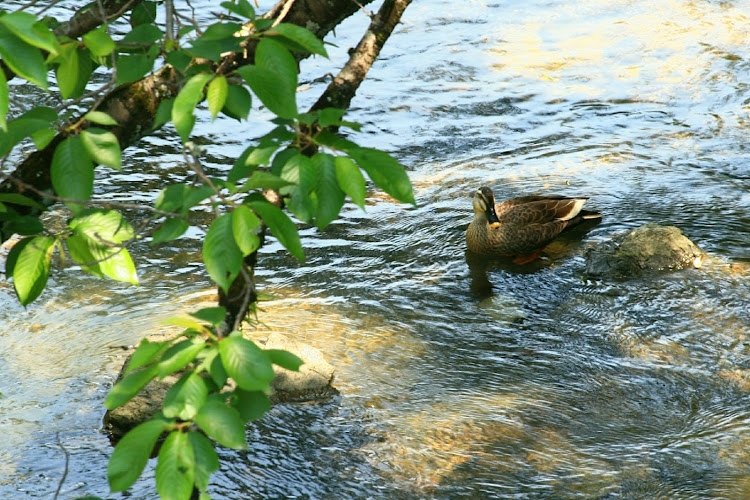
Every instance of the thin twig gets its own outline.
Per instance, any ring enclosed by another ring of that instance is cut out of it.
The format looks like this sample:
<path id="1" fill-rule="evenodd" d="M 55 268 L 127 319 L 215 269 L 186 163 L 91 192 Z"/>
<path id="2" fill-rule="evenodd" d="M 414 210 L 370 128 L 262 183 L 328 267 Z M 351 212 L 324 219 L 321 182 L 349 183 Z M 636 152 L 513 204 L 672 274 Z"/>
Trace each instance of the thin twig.
<path id="1" fill-rule="evenodd" d="M 53 500 L 57 500 L 60 493 L 63 485 L 67 477 L 69 465 L 69 459 L 70 457 L 69 453 L 63 444 L 60 438 L 60 434 L 58 431 L 56 435 L 58 445 L 62 450 L 65 456 L 64 470 L 59 482 L 56 490 L 53 497 Z"/>

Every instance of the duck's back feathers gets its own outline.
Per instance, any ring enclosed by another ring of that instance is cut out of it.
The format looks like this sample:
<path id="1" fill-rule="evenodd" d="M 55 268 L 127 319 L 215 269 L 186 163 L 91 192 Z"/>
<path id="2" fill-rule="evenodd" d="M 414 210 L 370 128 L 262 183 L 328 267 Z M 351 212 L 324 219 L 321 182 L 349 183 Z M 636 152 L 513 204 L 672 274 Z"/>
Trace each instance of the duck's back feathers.
<path id="1" fill-rule="evenodd" d="M 583 220 L 601 218 L 601 214 L 591 211 L 582 210 L 587 197 L 569 197 L 556 195 L 519 197 L 494 204 L 494 196 L 489 188 L 480 188 L 475 197 L 475 216 L 467 231 L 466 238 L 469 249 L 476 253 L 494 256 L 517 256 L 518 263 L 531 261 L 539 254 L 540 250 L 566 229 L 578 224 Z"/>

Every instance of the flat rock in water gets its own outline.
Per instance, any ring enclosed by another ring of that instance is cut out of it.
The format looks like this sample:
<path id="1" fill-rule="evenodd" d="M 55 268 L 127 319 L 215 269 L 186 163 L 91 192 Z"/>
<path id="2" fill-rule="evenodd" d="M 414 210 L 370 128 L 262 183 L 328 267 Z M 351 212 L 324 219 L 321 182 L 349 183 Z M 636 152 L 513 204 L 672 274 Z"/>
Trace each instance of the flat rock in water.
<path id="1" fill-rule="evenodd" d="M 589 249 L 586 253 L 586 273 L 593 277 L 623 278 L 637 276 L 646 271 L 671 271 L 684 269 L 690 267 L 700 267 L 706 253 L 685 236 L 678 227 L 649 223 L 635 229 L 616 235 L 609 241 Z"/>
<path id="2" fill-rule="evenodd" d="M 271 393 L 269 397 L 271 403 L 315 401 L 339 394 L 332 384 L 335 369 L 324 358 L 319 350 L 306 344 L 295 341 L 277 333 L 272 333 L 265 342 L 258 342 L 264 349 L 282 349 L 292 352 L 305 362 L 296 373 L 274 365 L 275 377 L 271 384 Z M 129 430 L 151 418 L 154 414 L 161 410 L 166 393 L 179 379 L 182 373 L 167 376 L 162 380 L 156 379 L 147 384 L 139 393 L 126 404 L 106 413 L 103 420 L 104 430 L 114 441 L 118 441 Z M 130 359 L 129 355 L 123 366 L 123 371 Z M 122 370 L 117 381 L 123 378 Z"/>

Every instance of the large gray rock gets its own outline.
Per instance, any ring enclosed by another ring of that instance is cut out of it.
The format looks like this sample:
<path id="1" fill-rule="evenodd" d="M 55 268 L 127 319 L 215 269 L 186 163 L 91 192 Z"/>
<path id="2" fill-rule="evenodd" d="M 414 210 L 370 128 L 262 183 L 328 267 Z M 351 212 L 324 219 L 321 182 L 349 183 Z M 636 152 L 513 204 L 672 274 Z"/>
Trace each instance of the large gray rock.
<path id="1" fill-rule="evenodd" d="M 589 276 L 620 278 L 637 276 L 646 271 L 668 271 L 679 270 L 691 267 L 700 267 L 706 253 L 685 236 L 678 227 L 648 223 L 640 227 L 614 236 L 612 240 L 588 249 L 586 253 L 586 272 Z"/>
<path id="2" fill-rule="evenodd" d="M 264 342 L 258 342 L 264 349 L 282 349 L 292 352 L 305 362 L 296 373 L 274 365 L 275 378 L 270 385 L 271 391 L 269 395 L 270 403 L 314 401 L 327 398 L 339 393 L 332 385 L 335 370 L 324 358 L 321 352 L 316 348 L 273 332 Z M 131 429 L 150 418 L 161 409 L 165 395 L 182 374 L 178 373 L 167 377 L 162 380 L 155 379 L 148 384 L 133 398 L 127 404 L 106 413 L 103 420 L 104 430 L 115 442 Z M 129 355 L 117 380 L 122 378 L 124 369 L 130 359 Z M 235 386 L 229 385 L 225 390 L 232 390 Z M 167 340 L 162 336 L 156 340 Z"/>

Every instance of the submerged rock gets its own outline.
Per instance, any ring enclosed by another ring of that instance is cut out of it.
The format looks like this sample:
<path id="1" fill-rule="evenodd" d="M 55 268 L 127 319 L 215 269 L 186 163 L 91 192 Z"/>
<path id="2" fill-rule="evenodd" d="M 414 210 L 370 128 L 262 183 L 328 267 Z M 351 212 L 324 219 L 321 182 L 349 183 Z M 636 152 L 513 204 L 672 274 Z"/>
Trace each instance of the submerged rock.
<path id="1" fill-rule="evenodd" d="M 706 253 L 685 236 L 682 230 L 674 226 L 665 226 L 653 223 L 649 223 L 635 229 L 614 236 L 612 240 L 589 249 L 586 253 L 586 274 L 596 277 L 627 277 L 636 276 L 645 271 L 672 271 L 693 267 L 700 268 Z"/>
<path id="2" fill-rule="evenodd" d="M 275 379 L 270 383 L 271 392 L 268 397 L 272 404 L 283 402 L 304 402 L 320 400 L 339 393 L 332 385 L 335 368 L 327 362 L 319 350 L 311 346 L 288 338 L 278 333 L 272 333 L 264 342 L 258 341 L 264 349 L 282 349 L 292 352 L 305 362 L 296 373 L 274 365 Z M 161 409 L 166 393 L 179 379 L 182 373 L 178 373 L 166 377 L 162 380 L 154 379 L 126 404 L 106 413 L 103 420 L 104 430 L 115 442 L 131 429 L 150 418 Z M 117 382 L 122 378 L 124 369 L 130 360 L 128 356 L 118 377 Z M 231 391 L 235 386 L 227 387 Z"/>

